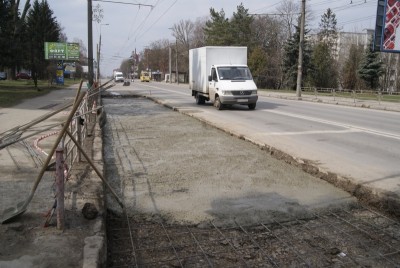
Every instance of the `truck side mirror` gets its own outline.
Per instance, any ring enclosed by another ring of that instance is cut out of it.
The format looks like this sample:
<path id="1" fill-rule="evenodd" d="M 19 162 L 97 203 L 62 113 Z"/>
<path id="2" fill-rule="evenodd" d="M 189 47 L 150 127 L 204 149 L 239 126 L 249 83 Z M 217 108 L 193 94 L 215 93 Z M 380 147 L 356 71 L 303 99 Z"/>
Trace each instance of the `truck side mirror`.
<path id="1" fill-rule="evenodd" d="M 211 82 L 212 80 L 212 76 L 210 74 L 208 77 L 208 81 Z"/>

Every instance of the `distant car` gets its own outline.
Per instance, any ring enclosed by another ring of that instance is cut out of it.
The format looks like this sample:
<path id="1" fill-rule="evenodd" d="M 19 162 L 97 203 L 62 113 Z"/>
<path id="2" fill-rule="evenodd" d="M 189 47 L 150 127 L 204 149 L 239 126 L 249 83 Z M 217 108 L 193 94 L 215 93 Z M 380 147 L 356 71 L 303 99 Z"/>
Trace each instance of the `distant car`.
<path id="1" fill-rule="evenodd" d="M 7 78 L 7 73 L 5 72 L 0 72 L 0 80 L 6 80 Z"/>
<path id="2" fill-rule="evenodd" d="M 27 79 L 27 80 L 31 79 L 31 76 L 29 74 L 25 73 L 19 73 L 16 75 L 16 79 Z"/>

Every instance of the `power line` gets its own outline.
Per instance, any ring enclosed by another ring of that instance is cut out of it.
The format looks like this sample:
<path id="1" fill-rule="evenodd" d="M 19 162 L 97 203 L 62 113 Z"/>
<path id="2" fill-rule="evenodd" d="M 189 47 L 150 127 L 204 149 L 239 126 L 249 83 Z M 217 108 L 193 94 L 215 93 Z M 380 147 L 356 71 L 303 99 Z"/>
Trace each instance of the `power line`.
<path id="1" fill-rule="evenodd" d="M 375 15 L 370 15 L 372 16 L 368 16 L 360 18 L 350 20 L 346 21 L 343 22 L 338 24 L 338 26 L 342 26 L 348 23 L 354 23 L 358 22 L 372 19 L 376 17 Z"/>
<path id="2" fill-rule="evenodd" d="M 137 36 L 140 31 L 145 24 L 145 23 L 148 19 L 153 11 L 159 4 L 160 0 L 157 0 L 157 1 L 154 6 L 147 15 L 142 21 L 136 28 L 131 35 L 131 31 L 129 32 L 128 37 L 124 45 L 124 47 L 128 45 L 128 41 L 129 41 L 131 36 L 136 36 Z M 136 37 L 135 37 L 134 42 L 136 42 Z M 129 45 L 131 44 L 130 42 Z"/>
<path id="3" fill-rule="evenodd" d="M 138 36 L 136 36 L 136 38 L 140 38 L 144 36 L 162 17 L 175 5 L 178 0 L 175 0 L 162 15 L 148 28 L 146 29 L 142 35 Z"/>
<path id="4" fill-rule="evenodd" d="M 121 4 L 130 5 L 141 6 L 154 7 L 153 5 L 145 4 L 137 3 L 133 3 L 121 2 L 117 1 L 103 0 L 93 0 L 91 1 L 102 2 L 112 3 Z"/>
<path id="5" fill-rule="evenodd" d="M 268 9 L 281 3 L 280 2 L 267 6 L 254 10 L 254 13 L 257 13 L 255 12 L 261 10 L 266 9 L 267 10 Z"/>
<path id="6" fill-rule="evenodd" d="M 251 14 L 251 13 L 248 15 L 259 16 L 275 16 L 290 15 L 298 15 L 302 14 L 299 12 L 295 12 L 297 13 L 261 13 L 257 14 L 255 13 Z"/>

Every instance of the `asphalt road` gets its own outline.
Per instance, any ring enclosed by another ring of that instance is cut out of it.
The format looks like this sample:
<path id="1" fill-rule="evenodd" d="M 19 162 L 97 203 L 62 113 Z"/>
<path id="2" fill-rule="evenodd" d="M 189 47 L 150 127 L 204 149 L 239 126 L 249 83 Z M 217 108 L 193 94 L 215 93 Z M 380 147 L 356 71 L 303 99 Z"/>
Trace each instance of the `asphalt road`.
<path id="1" fill-rule="evenodd" d="M 331 172 L 372 188 L 391 192 L 396 195 L 400 195 L 400 171 L 398 163 L 400 163 L 400 127 L 399 113 L 395 112 L 377 110 L 302 101 L 289 100 L 266 97 L 264 93 L 260 92 L 256 110 L 250 112 L 246 106 L 234 106 L 228 110 L 218 111 L 209 102 L 204 105 L 196 105 L 188 86 L 153 82 L 143 83 L 136 81 L 128 87 L 117 85 L 115 89 L 133 90 L 139 94 L 153 97 L 185 113 L 223 128 L 237 135 L 242 135 L 256 143 L 271 146 L 300 159 L 310 160 L 322 170 Z"/>

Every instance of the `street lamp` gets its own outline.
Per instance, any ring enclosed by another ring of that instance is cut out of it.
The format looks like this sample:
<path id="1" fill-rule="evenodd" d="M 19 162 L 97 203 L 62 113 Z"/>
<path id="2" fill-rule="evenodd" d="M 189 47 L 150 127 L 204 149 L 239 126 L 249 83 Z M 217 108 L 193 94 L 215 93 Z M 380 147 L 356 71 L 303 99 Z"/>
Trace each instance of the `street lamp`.
<path id="1" fill-rule="evenodd" d="M 100 78 L 100 59 L 101 43 L 101 27 L 103 26 L 107 26 L 110 24 L 100 24 L 100 29 L 99 42 L 97 52 L 97 80 L 101 79 Z"/>

